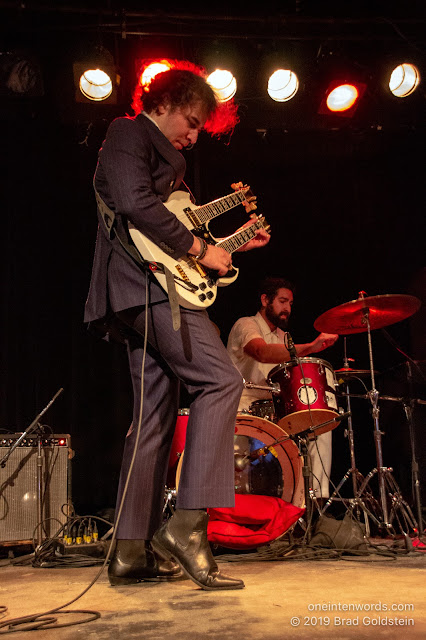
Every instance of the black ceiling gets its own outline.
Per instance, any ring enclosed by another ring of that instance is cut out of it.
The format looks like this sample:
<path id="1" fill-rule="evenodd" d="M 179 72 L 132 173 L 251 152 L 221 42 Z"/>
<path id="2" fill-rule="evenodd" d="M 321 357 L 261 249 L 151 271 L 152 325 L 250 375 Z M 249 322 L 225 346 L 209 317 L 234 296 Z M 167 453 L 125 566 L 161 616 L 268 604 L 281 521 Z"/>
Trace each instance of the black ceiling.
<path id="1" fill-rule="evenodd" d="M 411 39 L 414 45 L 424 42 L 426 13 L 425 3 L 417 0 L 395 3 L 377 0 L 360 0 L 356 3 L 333 0 L 294 0 L 266 1 L 253 4 L 244 11 L 228 2 L 213 2 L 208 8 L 199 2 L 165 2 L 149 4 L 129 0 L 125 2 L 102 0 L 93 0 L 89 3 L 56 0 L 55 3 L 35 2 L 0 1 L 0 7 L 3 17 L 0 28 L 4 31 L 67 29 L 95 30 L 118 33 L 123 36 L 155 34 L 225 38 L 275 38 L 303 40 L 328 37 L 334 40 L 356 40 L 372 38 L 382 40 Z"/>

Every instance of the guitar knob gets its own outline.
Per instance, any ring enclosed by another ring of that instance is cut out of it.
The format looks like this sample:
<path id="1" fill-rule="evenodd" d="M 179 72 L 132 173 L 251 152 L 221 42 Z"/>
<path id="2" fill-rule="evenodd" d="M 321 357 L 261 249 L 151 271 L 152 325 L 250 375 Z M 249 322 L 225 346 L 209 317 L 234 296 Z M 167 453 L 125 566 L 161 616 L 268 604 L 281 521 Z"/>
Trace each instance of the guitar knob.
<path id="1" fill-rule="evenodd" d="M 206 295 L 206 296 L 208 299 L 212 299 L 214 297 L 214 293 L 212 291 L 208 291 Z"/>
<path id="2" fill-rule="evenodd" d="M 204 294 L 200 294 L 198 297 L 201 302 L 204 302 L 206 299 L 206 295 Z"/>
<path id="3" fill-rule="evenodd" d="M 199 289 L 203 291 L 205 290 L 207 286 L 205 282 L 202 282 L 201 284 L 200 282 Z"/>

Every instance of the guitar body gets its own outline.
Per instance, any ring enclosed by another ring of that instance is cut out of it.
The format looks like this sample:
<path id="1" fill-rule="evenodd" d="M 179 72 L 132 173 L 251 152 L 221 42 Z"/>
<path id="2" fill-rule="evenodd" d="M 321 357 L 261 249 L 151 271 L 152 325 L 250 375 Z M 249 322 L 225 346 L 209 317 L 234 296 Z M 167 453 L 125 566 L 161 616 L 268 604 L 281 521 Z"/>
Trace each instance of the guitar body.
<path id="1" fill-rule="evenodd" d="M 157 245 L 135 228 L 129 224 L 129 231 L 133 242 L 145 260 L 154 263 L 158 262 L 167 267 L 176 278 L 176 288 L 179 298 L 180 305 L 186 308 L 197 310 L 208 308 L 217 298 L 217 286 L 227 286 L 237 279 L 239 270 L 233 267 L 230 271 L 229 275 L 218 278 L 216 274 L 205 269 L 193 257 L 185 256 L 177 260 L 164 253 Z M 166 276 L 161 271 L 151 268 L 161 287 L 167 292 Z"/>
<path id="2" fill-rule="evenodd" d="M 151 263 L 150 268 L 162 287 L 167 293 L 167 284 L 165 275 L 160 268 L 156 268 L 156 262 L 168 268 L 175 278 L 175 283 L 180 305 L 186 308 L 197 310 L 204 309 L 210 306 L 217 299 L 217 286 L 226 286 L 232 283 L 237 279 L 239 270 L 233 266 L 226 276 L 218 277 L 217 273 L 206 269 L 193 256 L 187 255 L 177 260 L 169 256 L 141 232 L 129 223 L 128 227 L 132 241 L 144 259 Z M 194 206 L 187 192 L 179 191 L 173 192 L 165 205 L 188 229 L 198 235 L 202 234 L 211 244 L 222 246 L 231 253 L 244 244 L 255 235 L 255 229 L 261 228 L 267 228 L 262 217 L 257 218 L 257 222 L 243 232 L 237 233 L 224 240 L 219 241 L 212 236 L 208 230 L 208 220 L 245 201 L 245 197 L 249 188 L 241 188 L 235 193 L 221 198 L 201 207 Z"/>

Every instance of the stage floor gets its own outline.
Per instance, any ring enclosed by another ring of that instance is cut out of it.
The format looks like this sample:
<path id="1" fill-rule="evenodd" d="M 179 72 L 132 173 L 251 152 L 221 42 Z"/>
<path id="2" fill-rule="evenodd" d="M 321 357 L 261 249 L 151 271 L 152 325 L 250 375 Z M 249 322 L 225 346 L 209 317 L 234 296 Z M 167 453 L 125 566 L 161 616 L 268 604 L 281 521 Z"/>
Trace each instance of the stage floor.
<path id="1" fill-rule="evenodd" d="M 371 553 L 366 556 L 344 556 L 340 559 L 307 559 L 263 560 L 250 554 L 222 555 L 227 561 L 219 560 L 222 571 L 245 581 L 246 588 L 238 591 L 205 592 L 188 580 L 163 583 L 143 583 L 122 587 L 110 587 L 105 570 L 94 586 L 81 599 L 66 608 L 98 611 L 102 616 L 94 621 L 54 630 L 18 631 L 11 636 L 17 640 L 21 638 L 75 640 L 79 638 L 102 640 L 171 638 L 180 640 L 227 639 L 273 640 L 315 638 L 335 640 L 369 638 L 426 638 L 426 609 L 425 586 L 426 552 L 412 552 L 405 555 L 403 551 L 390 558 Z M 70 568 L 39 568 L 12 565 L 3 559 L 0 569 L 0 604 L 7 607 L 7 618 L 43 612 L 66 603 L 83 591 L 99 571 L 98 567 Z M 59 623 L 69 622 L 84 618 L 86 614 L 59 615 Z"/>

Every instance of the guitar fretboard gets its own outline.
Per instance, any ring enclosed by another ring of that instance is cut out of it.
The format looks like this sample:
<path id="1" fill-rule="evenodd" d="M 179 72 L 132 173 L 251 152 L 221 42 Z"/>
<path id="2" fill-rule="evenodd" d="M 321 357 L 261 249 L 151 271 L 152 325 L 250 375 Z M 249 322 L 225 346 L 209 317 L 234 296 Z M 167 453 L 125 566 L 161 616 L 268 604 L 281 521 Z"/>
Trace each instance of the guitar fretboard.
<path id="1" fill-rule="evenodd" d="M 198 217 L 201 225 L 242 203 L 246 198 L 246 193 L 250 189 L 246 188 L 239 191 L 235 192 L 204 205 L 200 206 L 191 212 Z"/>
<path id="2" fill-rule="evenodd" d="M 267 227 L 268 226 L 265 219 L 261 216 L 256 222 L 249 226 L 217 243 L 217 246 L 219 246 L 226 250 L 228 253 L 232 253 L 255 237 L 256 233 L 256 230 Z"/>

